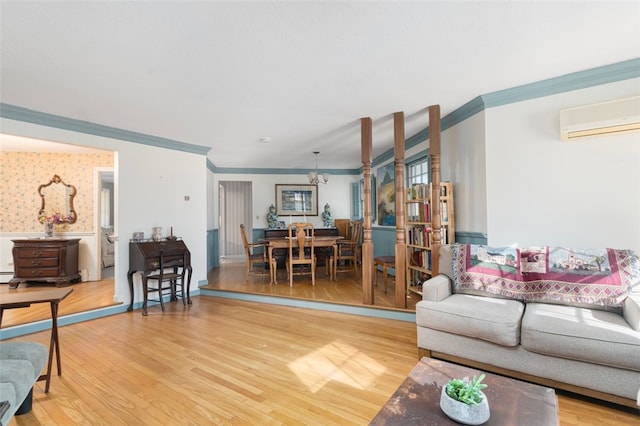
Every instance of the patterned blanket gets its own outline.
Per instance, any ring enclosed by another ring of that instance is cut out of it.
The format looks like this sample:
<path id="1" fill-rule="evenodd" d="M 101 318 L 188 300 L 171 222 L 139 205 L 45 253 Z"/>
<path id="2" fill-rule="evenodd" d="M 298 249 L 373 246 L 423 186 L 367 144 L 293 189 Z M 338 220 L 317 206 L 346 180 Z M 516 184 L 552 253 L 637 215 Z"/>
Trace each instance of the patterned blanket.
<path id="1" fill-rule="evenodd" d="M 525 301 L 552 300 L 567 303 L 593 304 L 610 307 L 620 307 L 630 292 L 631 284 L 638 280 L 638 260 L 633 251 L 612 249 L 580 250 L 557 247 L 533 247 L 527 248 L 493 247 L 465 244 L 454 245 L 453 267 L 455 291 L 462 293 L 469 292 L 475 294 L 482 292 Z"/>

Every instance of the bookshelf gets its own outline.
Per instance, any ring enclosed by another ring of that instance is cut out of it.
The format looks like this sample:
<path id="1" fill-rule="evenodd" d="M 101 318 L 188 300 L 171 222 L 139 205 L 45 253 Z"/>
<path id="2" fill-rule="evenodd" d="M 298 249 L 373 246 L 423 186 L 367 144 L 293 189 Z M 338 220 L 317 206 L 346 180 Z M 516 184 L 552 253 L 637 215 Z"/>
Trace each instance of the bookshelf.
<path id="1" fill-rule="evenodd" d="M 431 199 L 431 184 L 415 184 L 405 192 L 406 237 L 407 256 L 406 261 L 406 277 L 408 290 L 421 295 L 421 283 L 432 276 L 432 239 L 434 230 L 431 221 L 433 206 Z M 452 182 L 440 182 L 439 203 L 441 216 L 440 239 L 441 244 L 455 244 L 455 225 L 453 187 Z"/>

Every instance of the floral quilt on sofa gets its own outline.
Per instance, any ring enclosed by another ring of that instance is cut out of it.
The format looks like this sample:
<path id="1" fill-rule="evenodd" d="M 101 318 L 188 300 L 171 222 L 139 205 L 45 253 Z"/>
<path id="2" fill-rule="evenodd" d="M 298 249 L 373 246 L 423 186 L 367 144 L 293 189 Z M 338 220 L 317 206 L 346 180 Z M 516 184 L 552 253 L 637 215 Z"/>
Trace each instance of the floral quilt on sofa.
<path id="1" fill-rule="evenodd" d="M 543 300 L 553 300 L 563 303 L 573 303 L 595 305 L 610 307 L 621 307 L 630 291 L 631 284 L 637 281 L 640 275 L 638 258 L 632 250 L 622 250 L 609 248 L 585 250 L 546 246 L 525 248 L 505 247 L 494 247 L 466 244 L 456 244 L 454 248 L 453 260 L 454 288 L 456 292 L 486 293 L 528 302 Z"/>

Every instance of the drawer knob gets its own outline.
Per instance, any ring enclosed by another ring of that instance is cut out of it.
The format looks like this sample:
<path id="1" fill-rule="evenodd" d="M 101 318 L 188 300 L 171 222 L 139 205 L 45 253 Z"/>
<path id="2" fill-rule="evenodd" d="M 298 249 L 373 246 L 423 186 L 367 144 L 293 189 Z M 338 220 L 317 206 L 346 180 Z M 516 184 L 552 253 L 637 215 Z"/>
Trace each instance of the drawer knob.
<path id="1" fill-rule="evenodd" d="M 30 263 L 35 266 L 39 266 L 41 263 L 42 262 L 38 260 L 34 260 Z"/>

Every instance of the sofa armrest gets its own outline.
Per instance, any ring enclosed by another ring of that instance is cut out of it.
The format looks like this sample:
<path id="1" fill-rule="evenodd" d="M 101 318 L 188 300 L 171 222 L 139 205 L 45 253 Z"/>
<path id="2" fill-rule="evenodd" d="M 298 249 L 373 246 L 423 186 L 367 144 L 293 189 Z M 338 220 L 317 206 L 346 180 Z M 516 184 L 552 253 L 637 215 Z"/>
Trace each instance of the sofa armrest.
<path id="1" fill-rule="evenodd" d="M 425 281 L 422 286 L 422 300 L 437 302 L 441 301 L 451 295 L 451 280 L 446 274 L 440 274 L 430 279 Z"/>
<path id="2" fill-rule="evenodd" d="M 636 331 L 640 331 L 640 294 L 635 293 L 631 293 L 625 300 L 623 307 L 623 316 L 627 323 Z"/>

